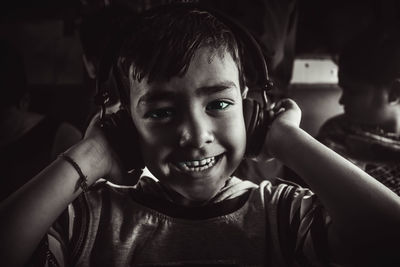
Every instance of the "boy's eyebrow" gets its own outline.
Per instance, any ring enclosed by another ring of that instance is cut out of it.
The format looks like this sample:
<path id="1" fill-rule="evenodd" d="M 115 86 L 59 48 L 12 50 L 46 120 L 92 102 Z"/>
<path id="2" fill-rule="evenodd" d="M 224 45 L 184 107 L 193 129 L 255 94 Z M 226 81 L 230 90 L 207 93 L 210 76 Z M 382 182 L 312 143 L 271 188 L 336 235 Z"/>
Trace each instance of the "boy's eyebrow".
<path id="1" fill-rule="evenodd" d="M 153 92 L 147 93 L 140 97 L 138 103 L 139 104 L 145 104 L 158 101 L 174 99 L 174 95 L 176 95 L 172 92 L 166 91 L 159 92 L 161 91 L 156 91 L 158 92 Z"/>
<path id="2" fill-rule="evenodd" d="M 196 94 L 201 95 L 207 95 L 221 92 L 222 91 L 232 89 L 237 87 L 235 83 L 231 81 L 224 81 L 217 84 L 210 86 L 206 86 L 197 88 L 196 90 Z"/>
<path id="3" fill-rule="evenodd" d="M 159 91 L 157 90 L 156 92 L 152 92 L 144 94 L 144 95 L 139 98 L 138 104 L 147 104 L 153 102 L 171 100 L 176 99 L 176 93 L 169 91 Z M 231 81 L 225 81 L 209 86 L 205 86 L 197 88 L 195 91 L 197 95 L 207 95 L 217 93 L 225 90 L 229 90 L 237 87 L 235 83 Z"/>

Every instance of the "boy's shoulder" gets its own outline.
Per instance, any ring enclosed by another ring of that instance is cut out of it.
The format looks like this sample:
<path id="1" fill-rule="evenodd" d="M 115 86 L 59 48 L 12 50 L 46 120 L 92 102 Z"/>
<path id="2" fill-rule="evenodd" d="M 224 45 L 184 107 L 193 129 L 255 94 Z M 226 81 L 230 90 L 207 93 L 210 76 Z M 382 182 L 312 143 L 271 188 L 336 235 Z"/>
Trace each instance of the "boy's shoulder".
<path id="1" fill-rule="evenodd" d="M 153 176 L 142 176 L 138 183 L 132 186 L 122 185 L 115 184 L 104 179 L 101 179 L 91 186 L 85 196 L 91 198 L 100 197 L 104 198 L 105 196 L 115 198 L 123 198 L 135 196 L 143 194 L 143 193 L 153 195 L 161 196 L 165 194 L 163 187 L 159 185 L 158 181 Z M 277 177 L 272 180 L 264 180 L 257 184 L 254 183 L 249 180 L 243 180 L 236 177 L 233 177 L 228 185 L 227 193 L 223 192 L 223 194 L 229 194 L 236 195 L 235 191 L 246 190 L 259 192 L 266 197 L 281 199 L 281 195 L 287 195 L 289 191 L 292 192 L 303 192 L 302 195 L 314 195 L 314 193 L 308 188 L 303 187 L 294 182 Z M 223 196 L 218 199 L 223 199 Z"/>
<path id="2" fill-rule="evenodd" d="M 93 201 L 99 201 L 103 200 L 112 201 L 118 201 L 124 199 L 130 198 L 131 194 L 133 194 L 137 187 L 136 185 L 122 185 L 114 183 L 105 179 L 99 179 L 98 181 L 89 187 L 86 193 L 82 193 L 81 197 L 83 197 L 88 200 Z"/>
<path id="3" fill-rule="evenodd" d="M 266 179 L 257 185 L 247 180 L 244 180 L 234 177 L 226 188 L 221 194 L 216 196 L 216 205 L 211 205 L 205 214 L 210 214 L 210 210 L 214 210 L 214 217 L 223 216 L 230 214 L 235 216 L 242 212 L 246 213 L 247 208 L 260 210 L 269 216 L 274 216 L 277 214 L 288 214 L 287 219 L 292 218 L 292 214 L 300 207 L 305 210 L 312 209 L 321 205 L 315 194 L 308 188 L 302 187 L 293 182 L 277 178 L 272 181 Z M 89 213 L 95 216 L 100 216 L 106 209 L 111 211 L 120 210 L 122 215 L 126 210 L 130 210 L 130 214 L 143 212 L 158 216 L 174 217 L 182 207 L 176 204 L 166 205 L 172 202 L 168 200 L 168 195 L 154 178 L 145 176 L 141 178 L 135 186 L 125 186 L 117 185 L 107 181 L 102 180 L 93 185 L 86 193 L 81 195 L 73 204 L 75 210 L 87 210 L 83 213 Z M 184 208 L 182 214 L 191 213 L 190 208 Z M 232 201 L 233 197 L 237 199 L 233 207 Z M 280 218 L 270 217 L 275 221 Z M 198 209 L 196 213 L 200 213 Z"/>
<path id="4" fill-rule="evenodd" d="M 265 180 L 260 183 L 260 191 L 265 199 L 264 203 L 266 204 L 268 210 L 274 210 L 283 209 L 287 208 L 286 212 L 291 212 L 292 208 L 297 206 L 301 203 L 305 204 L 310 207 L 313 206 L 321 205 L 317 197 L 311 189 L 298 185 L 297 183 L 280 178 L 277 177 L 272 181 Z"/>

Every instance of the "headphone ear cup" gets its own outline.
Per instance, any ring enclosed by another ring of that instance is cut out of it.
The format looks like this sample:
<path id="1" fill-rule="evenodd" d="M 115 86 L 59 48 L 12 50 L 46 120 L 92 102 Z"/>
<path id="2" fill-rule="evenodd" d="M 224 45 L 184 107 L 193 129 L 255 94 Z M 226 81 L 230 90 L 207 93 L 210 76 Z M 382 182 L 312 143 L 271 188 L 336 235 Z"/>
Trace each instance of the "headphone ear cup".
<path id="1" fill-rule="evenodd" d="M 247 136 L 251 135 L 254 131 L 256 119 L 258 112 L 258 103 L 253 100 L 246 98 L 247 99 L 243 99 L 243 112 L 246 130 Z"/>
<path id="2" fill-rule="evenodd" d="M 107 114 L 101 124 L 101 127 L 107 139 L 116 153 L 119 157 L 126 171 L 132 171 L 130 170 L 141 171 L 145 167 L 140 148 L 139 137 L 138 133 L 134 124 L 129 114 L 126 110 L 122 109 L 117 112 L 112 114 Z"/>
<path id="3" fill-rule="evenodd" d="M 250 99 L 243 99 L 243 112 L 246 129 L 247 141 L 246 147 L 246 151 L 245 153 L 246 157 L 252 157 L 256 156 L 256 148 L 258 144 L 257 140 L 254 140 L 255 135 L 254 137 L 256 130 L 257 132 L 257 125 L 259 121 L 260 105 L 257 101 Z"/>

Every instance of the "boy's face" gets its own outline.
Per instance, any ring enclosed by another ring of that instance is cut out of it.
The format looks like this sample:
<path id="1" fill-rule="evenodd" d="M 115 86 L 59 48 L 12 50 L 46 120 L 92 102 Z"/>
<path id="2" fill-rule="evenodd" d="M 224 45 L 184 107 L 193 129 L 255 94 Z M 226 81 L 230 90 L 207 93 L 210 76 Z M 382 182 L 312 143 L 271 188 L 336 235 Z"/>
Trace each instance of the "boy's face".
<path id="1" fill-rule="evenodd" d="M 383 126 L 389 122 L 393 116 L 393 107 L 389 104 L 388 91 L 386 88 L 377 88 L 373 85 L 365 82 L 356 81 L 342 75 L 339 75 L 339 83 L 342 90 L 342 95 L 339 101 L 339 103 L 343 105 L 346 116 L 351 120 L 357 123 L 374 126 Z"/>
<path id="2" fill-rule="evenodd" d="M 167 82 L 157 82 L 147 83 L 147 79 L 134 83 L 131 89 L 131 114 L 140 136 L 144 160 L 148 168 L 162 183 L 180 194 L 189 201 L 206 201 L 213 197 L 222 187 L 241 161 L 245 152 L 246 140 L 245 126 L 243 116 L 241 90 L 240 92 L 238 69 L 230 54 L 226 52 L 213 51 L 207 48 L 200 48 L 194 56 L 185 75 L 181 77 L 174 77 Z"/>

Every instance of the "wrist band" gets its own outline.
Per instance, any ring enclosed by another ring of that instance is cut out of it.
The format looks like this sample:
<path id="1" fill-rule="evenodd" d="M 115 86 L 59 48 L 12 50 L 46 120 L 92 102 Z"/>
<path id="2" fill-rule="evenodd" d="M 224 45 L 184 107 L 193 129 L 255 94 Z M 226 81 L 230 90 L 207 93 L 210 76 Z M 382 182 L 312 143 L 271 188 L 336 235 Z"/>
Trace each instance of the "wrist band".
<path id="1" fill-rule="evenodd" d="M 66 161 L 72 165 L 79 175 L 79 179 L 77 184 L 76 186 L 76 190 L 79 186 L 85 194 L 88 188 L 87 180 L 87 176 L 84 175 L 81 169 L 77 163 L 70 157 L 63 153 L 58 156 L 58 157 Z"/>

